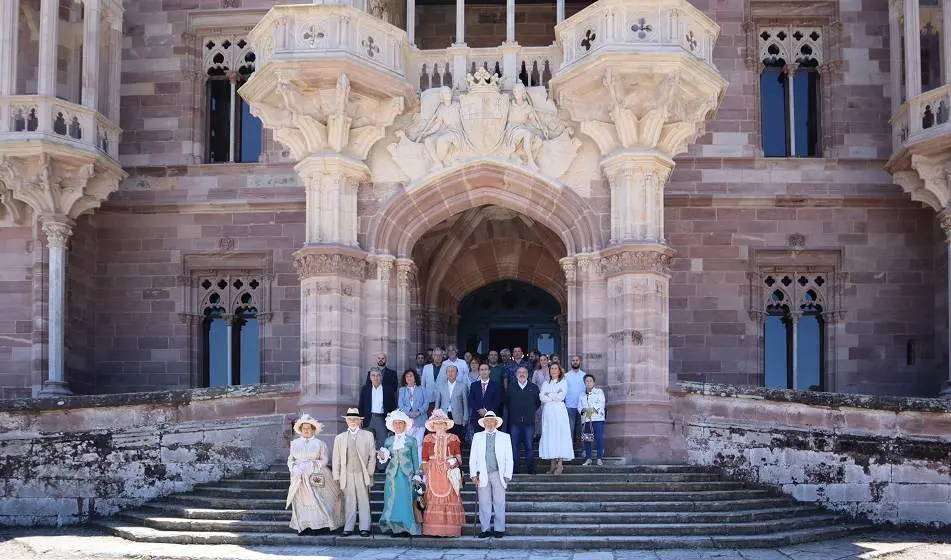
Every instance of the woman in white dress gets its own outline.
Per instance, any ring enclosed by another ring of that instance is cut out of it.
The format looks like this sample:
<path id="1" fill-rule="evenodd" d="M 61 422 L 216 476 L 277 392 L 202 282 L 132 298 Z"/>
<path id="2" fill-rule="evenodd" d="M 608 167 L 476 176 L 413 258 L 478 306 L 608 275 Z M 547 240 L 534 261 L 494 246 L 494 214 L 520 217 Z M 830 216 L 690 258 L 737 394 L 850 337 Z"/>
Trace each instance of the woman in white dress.
<path id="1" fill-rule="evenodd" d="M 567 383 L 560 365 L 552 364 L 549 369 L 550 379 L 540 388 L 540 398 L 542 405 L 542 423 L 543 429 L 539 449 L 539 458 L 552 460 L 548 473 L 558 475 L 563 472 L 563 461 L 574 459 L 573 445 L 570 424 L 565 401 L 567 390 Z"/>
<path id="2" fill-rule="evenodd" d="M 321 431 L 323 426 L 309 415 L 303 414 L 294 425 L 294 431 L 301 436 L 291 442 L 289 457 L 287 463 L 290 474 L 290 484 L 285 507 L 292 507 L 290 527 L 302 535 L 326 533 L 335 530 L 344 524 L 340 507 L 341 492 L 328 467 L 330 460 L 330 453 L 326 444 L 316 437 Z"/>

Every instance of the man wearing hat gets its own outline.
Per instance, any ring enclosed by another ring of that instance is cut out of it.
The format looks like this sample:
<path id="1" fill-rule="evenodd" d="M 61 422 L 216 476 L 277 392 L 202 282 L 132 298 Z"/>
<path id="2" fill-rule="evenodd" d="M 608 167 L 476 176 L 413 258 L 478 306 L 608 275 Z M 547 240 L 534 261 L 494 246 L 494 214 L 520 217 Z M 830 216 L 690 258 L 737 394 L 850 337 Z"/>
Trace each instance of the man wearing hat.
<path id="1" fill-rule="evenodd" d="M 370 536 L 371 519 L 370 514 L 369 490 L 372 486 L 376 460 L 376 452 L 374 436 L 371 432 L 361 429 L 363 417 L 357 408 L 349 408 L 344 416 L 348 429 L 335 437 L 332 458 L 332 476 L 339 484 L 344 496 L 344 526 L 342 536 L 351 536 L 359 514 L 359 534 L 364 537 Z"/>
<path id="2" fill-rule="evenodd" d="M 480 538 L 494 537 L 503 538 L 505 531 L 505 493 L 507 485 L 512 478 L 514 465 L 510 436 L 498 430 L 503 421 L 492 411 L 488 411 L 477 423 L 485 430 L 474 434 L 469 458 L 471 479 L 476 486 L 479 503 L 479 513 L 481 528 Z M 494 531 L 490 531 L 494 512 Z"/>

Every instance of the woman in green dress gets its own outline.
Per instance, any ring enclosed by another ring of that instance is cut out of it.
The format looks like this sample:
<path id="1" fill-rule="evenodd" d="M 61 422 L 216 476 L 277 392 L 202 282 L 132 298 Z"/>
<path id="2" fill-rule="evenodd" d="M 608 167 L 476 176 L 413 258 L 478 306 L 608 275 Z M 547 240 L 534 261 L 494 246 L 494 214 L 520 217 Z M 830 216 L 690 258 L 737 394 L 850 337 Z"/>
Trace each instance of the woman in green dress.
<path id="1" fill-rule="evenodd" d="M 420 527 L 416 520 L 413 509 L 414 496 L 413 481 L 419 479 L 419 465 L 418 442 L 405 431 L 413 422 L 407 415 L 398 409 L 387 415 L 386 428 L 396 434 L 386 439 L 384 445 L 378 452 L 378 458 L 381 463 L 387 463 L 385 475 L 383 512 L 378 523 L 382 532 L 404 537 L 421 533 Z"/>

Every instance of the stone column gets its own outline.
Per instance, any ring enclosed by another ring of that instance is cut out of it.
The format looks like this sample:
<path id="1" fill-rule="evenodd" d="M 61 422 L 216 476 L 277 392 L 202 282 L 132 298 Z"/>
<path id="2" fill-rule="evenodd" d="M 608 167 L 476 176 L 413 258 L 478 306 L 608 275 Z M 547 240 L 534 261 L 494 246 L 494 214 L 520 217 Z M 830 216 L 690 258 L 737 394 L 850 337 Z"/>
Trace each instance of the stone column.
<path id="1" fill-rule="evenodd" d="M 100 0 L 84 0 L 83 7 L 83 19 L 84 23 L 83 38 L 81 87 L 82 91 L 81 99 L 83 105 L 97 111 L 99 110 L 100 62 L 101 46 L 100 34 L 101 24 Z"/>
<path id="2" fill-rule="evenodd" d="M 902 103 L 902 99 L 904 94 L 901 90 L 901 76 L 904 71 L 903 65 L 901 45 L 901 17 L 902 17 L 900 0 L 893 0 L 889 2 L 889 44 L 890 64 L 891 94 L 891 106 L 893 115 L 896 115 Z"/>
<path id="3" fill-rule="evenodd" d="M 454 44 L 460 46 L 465 45 L 465 0 L 456 0 L 456 36 Z M 459 74 L 455 75 L 459 77 Z"/>
<path id="4" fill-rule="evenodd" d="M 56 97 L 57 83 L 59 32 L 59 0 L 41 0 L 40 15 L 38 82 L 38 94 L 42 96 Z"/>
<path id="5" fill-rule="evenodd" d="M 14 95 L 16 91 L 16 65 L 18 46 L 18 11 L 19 0 L 0 0 L 0 96 Z"/>
<path id="6" fill-rule="evenodd" d="M 607 313 L 606 286 L 600 255 L 595 253 L 577 254 L 580 301 L 579 307 L 580 339 L 580 348 L 572 352 L 582 356 L 582 369 L 594 372 L 607 372 L 606 357 Z"/>
<path id="7" fill-rule="evenodd" d="M 414 363 L 411 358 L 415 357 L 416 348 L 411 348 L 413 324 L 412 309 L 412 293 L 416 280 L 415 264 L 412 259 L 402 258 L 396 260 L 397 276 L 397 297 L 395 313 L 395 331 L 396 353 L 393 363 L 400 368 L 400 372 L 407 367 L 411 367 Z"/>
<path id="8" fill-rule="evenodd" d="M 66 255 L 69 239 L 73 231 L 73 221 L 65 217 L 42 217 L 42 230 L 46 236 L 49 253 L 48 321 L 49 337 L 48 377 L 38 395 L 43 396 L 72 394 L 67 385 L 64 372 L 65 356 L 64 336 L 65 332 L 65 309 Z"/>
<path id="9" fill-rule="evenodd" d="M 920 52 L 921 47 L 920 34 L 920 13 L 918 0 L 904 0 L 905 50 L 906 101 L 921 94 L 921 81 Z"/>
<path id="10" fill-rule="evenodd" d="M 582 355 L 581 344 L 582 329 L 581 314 L 581 303 L 582 295 L 579 283 L 578 265 L 576 257 L 565 257 L 559 261 L 564 272 L 566 283 L 567 296 L 566 301 L 567 305 L 562 316 L 565 320 L 565 333 L 562 341 L 563 347 L 561 353 L 562 357 L 567 359 L 570 355 L 577 354 Z"/>
<path id="11" fill-rule="evenodd" d="M 406 0 L 406 30 L 408 38 L 408 42 L 410 46 L 415 46 L 415 28 L 416 24 L 415 19 L 415 13 L 416 9 L 415 0 Z"/>
<path id="12" fill-rule="evenodd" d="M 506 0 L 506 43 L 514 43 L 516 39 L 515 38 L 515 0 Z"/>
<path id="13" fill-rule="evenodd" d="M 328 154 L 307 156 L 295 168 L 305 185 L 307 206 L 305 246 L 295 253 L 295 264 L 301 283 L 301 411 L 331 422 L 338 422 L 339 407 L 355 406 L 362 377 L 363 288 L 367 273 L 367 254 L 356 245 L 356 193 L 359 183 L 368 173 L 363 163 L 338 155 Z M 336 214 L 332 215 L 330 208 L 335 208 Z"/>

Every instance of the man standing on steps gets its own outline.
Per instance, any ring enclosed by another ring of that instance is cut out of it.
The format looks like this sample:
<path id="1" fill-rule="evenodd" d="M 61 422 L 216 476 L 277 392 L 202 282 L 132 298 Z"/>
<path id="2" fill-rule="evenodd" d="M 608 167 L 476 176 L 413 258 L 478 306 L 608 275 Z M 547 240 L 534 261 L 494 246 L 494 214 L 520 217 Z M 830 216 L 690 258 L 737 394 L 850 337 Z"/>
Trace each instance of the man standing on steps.
<path id="1" fill-rule="evenodd" d="M 432 363 L 424 366 L 421 378 L 421 384 L 427 396 L 429 407 L 427 415 L 434 410 L 439 387 L 436 381 L 443 362 L 443 352 L 442 348 L 438 347 L 433 350 L 432 357 Z"/>
<path id="2" fill-rule="evenodd" d="M 332 455 L 332 478 L 339 483 L 344 499 L 344 524 L 342 536 L 346 537 L 352 535 L 358 516 L 360 534 L 363 538 L 370 536 L 371 519 L 369 497 L 369 490 L 373 484 L 373 476 L 376 459 L 376 449 L 373 435 L 368 431 L 361 429 L 363 417 L 357 408 L 350 408 L 344 417 L 349 429 L 335 437 Z"/>
<path id="3" fill-rule="evenodd" d="M 517 382 L 509 387 L 506 396 L 506 407 L 513 449 L 514 465 L 514 472 L 518 474 L 520 467 L 520 449 L 523 444 L 526 452 L 527 473 L 535 474 L 535 461 L 534 438 L 536 413 L 540 405 L 539 389 L 537 385 L 528 381 L 528 370 L 521 366 L 517 371 Z"/>
<path id="4" fill-rule="evenodd" d="M 359 412 L 363 417 L 368 419 L 367 424 L 368 430 L 374 434 L 376 449 L 381 448 L 389 433 L 386 428 L 385 417 L 396 408 L 396 392 L 390 393 L 382 382 L 382 377 L 379 368 L 373 367 L 368 374 L 370 383 L 361 388 L 359 403 Z"/>
<path id="5" fill-rule="evenodd" d="M 377 368 L 380 372 L 382 377 L 382 383 L 386 391 L 391 392 L 394 396 L 397 394 L 399 383 L 397 372 L 387 366 L 387 356 L 383 353 L 377 354 Z M 364 385 L 369 385 L 371 382 L 369 371 Z"/>
<path id="6" fill-rule="evenodd" d="M 578 403 L 579 399 L 586 389 L 584 381 L 585 373 L 581 368 L 581 357 L 577 355 L 572 355 L 570 362 L 570 369 L 565 372 L 565 377 L 567 384 L 567 393 L 565 399 L 565 404 L 568 410 L 569 422 L 570 422 L 572 447 L 574 447 L 580 439 L 580 430 L 581 426 L 580 415 L 578 408 Z"/>
<path id="7" fill-rule="evenodd" d="M 505 490 L 513 475 L 513 464 L 511 442 L 508 434 L 496 430 L 503 422 L 493 411 L 488 411 L 477 423 L 485 430 L 474 434 L 469 458 L 471 479 L 476 486 L 479 503 L 479 513 L 481 529 L 480 538 L 494 537 L 503 538 L 505 533 Z M 494 514 L 494 531 L 490 531 Z"/>

